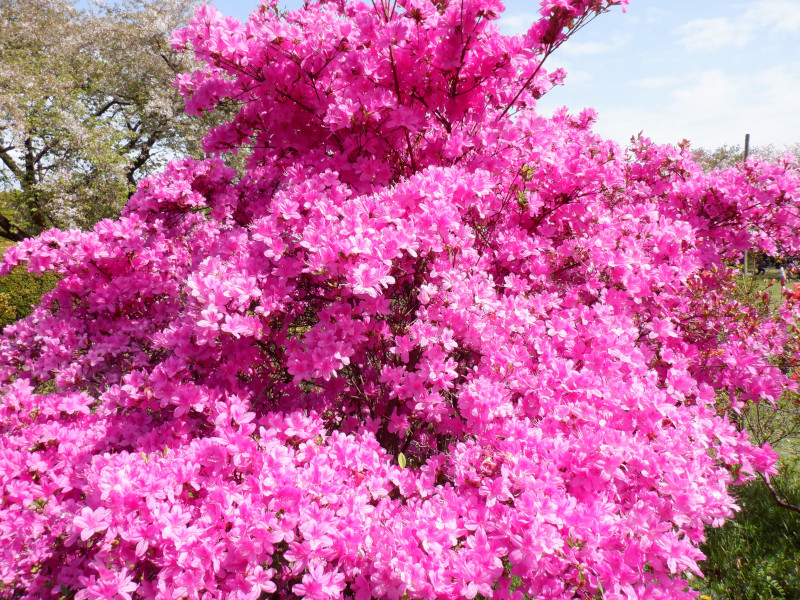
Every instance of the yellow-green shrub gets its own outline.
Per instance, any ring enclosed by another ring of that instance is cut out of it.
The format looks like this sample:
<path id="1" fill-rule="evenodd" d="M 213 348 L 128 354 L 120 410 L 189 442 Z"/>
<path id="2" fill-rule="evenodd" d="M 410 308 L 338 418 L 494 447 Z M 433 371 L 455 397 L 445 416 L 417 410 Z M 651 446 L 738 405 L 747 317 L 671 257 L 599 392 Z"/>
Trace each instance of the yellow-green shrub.
<path id="1" fill-rule="evenodd" d="M 58 279 L 55 274 L 46 274 L 41 276 L 32 274 L 21 268 L 17 268 L 7 276 L 0 279 L 0 331 L 7 325 L 27 316 L 45 293 L 53 289 Z"/>

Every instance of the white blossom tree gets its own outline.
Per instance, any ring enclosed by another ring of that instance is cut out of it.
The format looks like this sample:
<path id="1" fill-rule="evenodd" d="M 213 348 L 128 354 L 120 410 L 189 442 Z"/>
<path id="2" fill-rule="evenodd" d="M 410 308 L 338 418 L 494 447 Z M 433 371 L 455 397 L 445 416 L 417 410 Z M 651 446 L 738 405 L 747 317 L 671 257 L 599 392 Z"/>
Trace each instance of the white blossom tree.
<path id="1" fill-rule="evenodd" d="M 99 4 L 84 12 L 65 0 L 0 0 L 0 196 L 0 236 L 15 242 L 53 226 L 86 228 L 102 218 L 116 215 L 139 180 L 177 154 L 200 154 L 198 131 L 207 129 L 211 115 L 202 120 L 185 116 L 183 101 L 172 85 L 177 72 L 185 71 L 190 59 L 170 50 L 169 33 L 192 15 L 192 0 L 132 0 L 112 5 Z"/>

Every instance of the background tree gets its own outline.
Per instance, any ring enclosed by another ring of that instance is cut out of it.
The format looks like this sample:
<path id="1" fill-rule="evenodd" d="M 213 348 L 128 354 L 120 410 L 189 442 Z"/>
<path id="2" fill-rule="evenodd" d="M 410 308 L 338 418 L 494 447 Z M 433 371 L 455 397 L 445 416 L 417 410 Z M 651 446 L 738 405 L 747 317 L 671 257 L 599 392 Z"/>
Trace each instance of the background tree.
<path id="1" fill-rule="evenodd" d="M 725 144 L 712 150 L 700 148 L 693 151 L 693 158 L 706 172 L 718 169 L 730 168 L 744 159 L 744 149 L 739 145 L 730 145 Z M 800 143 L 784 145 L 781 149 L 772 144 L 750 147 L 749 156 L 757 157 L 767 161 L 776 162 L 786 153 L 792 154 L 796 157 L 800 156 Z"/>
<path id="2" fill-rule="evenodd" d="M 207 129 L 210 121 L 184 115 L 184 102 L 173 86 L 176 73 L 191 68 L 191 59 L 169 49 L 169 32 L 188 19 L 193 3 L 189 0 L 154 2 L 131 0 L 109 6 L 99 5 L 90 11 L 81 11 L 65 0 L 0 0 L 0 188 L 5 192 L 0 203 L 0 236 L 16 242 L 52 226 L 86 228 L 102 218 L 116 216 L 138 181 L 176 155 L 201 155 L 199 131 Z"/>
<path id="3" fill-rule="evenodd" d="M 693 159 L 706 171 L 712 171 L 717 169 L 728 168 L 743 160 L 744 156 L 744 152 L 741 146 L 736 145 L 728 146 L 727 144 L 710 151 L 701 147 L 693 152 Z"/>

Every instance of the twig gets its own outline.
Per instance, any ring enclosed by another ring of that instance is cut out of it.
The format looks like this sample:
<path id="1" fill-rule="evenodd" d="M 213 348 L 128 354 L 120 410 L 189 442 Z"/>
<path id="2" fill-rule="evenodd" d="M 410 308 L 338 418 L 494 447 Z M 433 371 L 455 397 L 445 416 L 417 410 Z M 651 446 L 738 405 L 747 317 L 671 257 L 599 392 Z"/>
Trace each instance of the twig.
<path id="1" fill-rule="evenodd" d="M 800 515 L 800 506 L 792 504 L 782 496 L 782 495 L 769 481 L 763 473 L 759 473 L 760 476 L 769 490 L 778 506 L 796 512 Z"/>

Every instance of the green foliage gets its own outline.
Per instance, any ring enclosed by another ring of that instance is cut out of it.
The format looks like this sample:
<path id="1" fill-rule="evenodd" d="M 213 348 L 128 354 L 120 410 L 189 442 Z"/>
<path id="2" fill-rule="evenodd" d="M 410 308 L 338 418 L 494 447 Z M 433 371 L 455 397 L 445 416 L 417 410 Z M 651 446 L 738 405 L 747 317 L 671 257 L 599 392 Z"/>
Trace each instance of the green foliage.
<path id="1" fill-rule="evenodd" d="M 731 167 L 735 164 L 743 161 L 744 157 L 744 150 L 738 145 L 730 146 L 724 145 L 711 151 L 701 148 L 694 151 L 694 160 L 702 166 L 703 170 L 707 172 Z"/>
<path id="2" fill-rule="evenodd" d="M 738 145 L 727 146 L 727 144 L 712 150 L 700 148 L 693 151 L 693 159 L 707 172 L 729 168 L 744 160 L 744 149 Z M 771 144 L 751 147 L 748 155 L 772 162 L 778 162 L 786 152 L 800 157 L 800 143 L 794 143 L 779 148 Z"/>
<path id="3" fill-rule="evenodd" d="M 53 289 L 59 278 L 53 274 L 47 274 L 40 276 L 32 274 L 21 268 L 17 268 L 9 275 L 0 279 L 0 330 L 6 326 L 30 314 L 34 306 L 38 304 L 43 294 Z"/>
<path id="4" fill-rule="evenodd" d="M 702 566 L 706 576 L 706 580 L 695 580 L 695 589 L 717 600 L 797 600 L 800 596 L 800 514 L 778 506 L 764 483 L 758 480 L 736 490 L 741 510 L 734 519 L 721 528 L 707 530 L 708 539 L 702 548 L 707 557 Z M 781 490 L 789 501 L 796 505 L 800 504 L 800 467 L 796 458 L 786 461 L 781 477 L 773 478 L 773 484 Z"/>
<path id="5" fill-rule="evenodd" d="M 0 331 L 8 325 L 27 316 L 32 312 L 33 306 L 37 305 L 43 295 L 54 288 L 58 280 L 58 276 L 50 273 L 41 276 L 32 274 L 22 268 L 17 268 L 7 276 L 0 278 Z M 0 239 L 0 257 L 10 245 Z"/>

